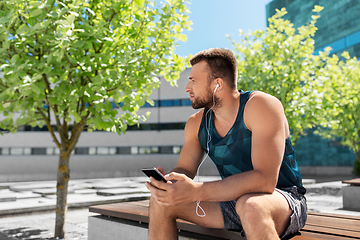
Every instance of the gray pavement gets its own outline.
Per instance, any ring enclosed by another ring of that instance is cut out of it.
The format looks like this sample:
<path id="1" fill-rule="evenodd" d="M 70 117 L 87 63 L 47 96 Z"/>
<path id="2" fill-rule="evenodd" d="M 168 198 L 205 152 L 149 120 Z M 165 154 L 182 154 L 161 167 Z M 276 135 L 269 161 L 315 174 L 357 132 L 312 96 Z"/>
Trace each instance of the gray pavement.
<path id="1" fill-rule="evenodd" d="M 48 239 L 53 239 L 55 222 L 55 203 L 56 199 L 55 192 L 56 181 L 42 181 L 36 182 L 0 183 L 0 240 L 31 239 L 41 240 Z M 145 177 L 133 177 L 129 178 L 94 179 L 74 180 L 69 181 L 68 209 L 66 217 L 65 230 L 65 239 L 72 240 L 87 240 L 87 217 L 95 214 L 88 211 L 88 206 L 125 201 L 133 201 L 146 199 L 151 195 L 143 183 L 149 178 Z M 311 211 L 345 214 L 356 216 L 360 216 L 360 212 L 348 211 L 342 209 L 341 181 L 324 182 L 316 184 L 314 180 L 309 179 L 305 179 L 304 184 L 308 191 L 306 195 L 308 202 L 308 209 Z M 211 181 L 219 177 L 201 177 L 200 181 Z"/>

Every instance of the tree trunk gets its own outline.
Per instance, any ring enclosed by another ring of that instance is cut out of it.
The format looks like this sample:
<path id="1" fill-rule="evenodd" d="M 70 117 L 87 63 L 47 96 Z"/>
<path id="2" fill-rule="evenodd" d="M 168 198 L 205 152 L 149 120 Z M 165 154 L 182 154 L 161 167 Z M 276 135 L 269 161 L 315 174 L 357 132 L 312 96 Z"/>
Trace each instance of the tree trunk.
<path id="1" fill-rule="evenodd" d="M 57 191 L 56 196 L 57 194 L 56 212 L 55 233 L 54 237 L 62 239 L 65 237 L 64 228 L 65 220 L 65 216 L 67 209 L 67 202 L 68 184 L 70 176 L 69 166 L 69 162 L 70 154 L 63 145 L 61 148 L 59 159 L 57 178 Z"/>

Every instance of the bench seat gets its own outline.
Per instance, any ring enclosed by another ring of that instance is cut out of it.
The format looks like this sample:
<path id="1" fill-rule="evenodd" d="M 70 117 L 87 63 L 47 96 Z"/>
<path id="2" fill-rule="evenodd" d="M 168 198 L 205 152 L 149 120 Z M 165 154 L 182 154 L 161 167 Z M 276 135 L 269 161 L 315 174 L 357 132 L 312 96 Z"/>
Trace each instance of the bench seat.
<path id="1" fill-rule="evenodd" d="M 148 212 L 149 200 L 135 202 L 127 202 L 94 206 L 90 207 L 89 211 L 93 213 L 97 213 L 102 216 L 93 216 L 89 217 L 89 240 L 99 239 L 100 235 L 102 240 L 107 240 L 106 236 L 101 235 L 99 228 L 103 228 L 99 222 L 108 221 L 118 222 L 114 225 L 119 224 L 132 225 L 137 233 L 133 239 L 146 239 L 147 231 L 147 225 L 149 221 Z M 308 212 L 308 219 L 305 227 L 297 234 L 290 239 L 298 240 L 319 239 L 335 240 L 360 239 L 360 217 L 312 212 Z M 202 227 L 186 221 L 178 220 L 177 225 L 179 231 L 179 235 L 185 237 L 179 239 L 243 239 L 238 232 L 215 229 Z M 107 235 L 111 235 L 109 231 L 116 230 L 113 226 L 112 228 L 105 230 Z M 129 235 L 123 238 L 119 237 L 119 232 L 115 234 L 121 239 L 132 239 Z M 143 237 L 140 237 L 140 232 Z"/>

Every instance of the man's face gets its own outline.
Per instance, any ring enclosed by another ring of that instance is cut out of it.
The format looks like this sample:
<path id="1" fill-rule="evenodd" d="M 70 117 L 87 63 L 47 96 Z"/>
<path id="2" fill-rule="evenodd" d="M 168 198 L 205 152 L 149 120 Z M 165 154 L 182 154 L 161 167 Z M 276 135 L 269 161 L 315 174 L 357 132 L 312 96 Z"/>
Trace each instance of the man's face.
<path id="1" fill-rule="evenodd" d="M 210 88 L 208 79 L 209 73 L 207 62 L 201 61 L 193 66 L 189 78 L 189 82 L 186 87 L 185 91 L 189 93 L 192 104 L 191 104 L 194 109 L 197 109 L 205 107 L 211 108 L 213 105 L 213 94 Z"/>

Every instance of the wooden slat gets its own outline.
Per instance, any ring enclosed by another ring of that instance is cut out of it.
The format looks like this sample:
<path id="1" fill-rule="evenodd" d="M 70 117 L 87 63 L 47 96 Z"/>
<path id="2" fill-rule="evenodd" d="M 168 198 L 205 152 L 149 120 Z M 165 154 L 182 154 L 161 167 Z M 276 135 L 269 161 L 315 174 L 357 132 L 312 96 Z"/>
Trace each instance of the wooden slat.
<path id="1" fill-rule="evenodd" d="M 299 234 L 291 238 L 291 240 L 354 240 L 354 238 L 338 236 L 331 235 L 320 233 L 313 232 L 301 231 Z"/>
<path id="2" fill-rule="evenodd" d="M 312 215 L 308 215 L 308 219 L 306 223 L 306 227 L 309 226 L 323 228 L 327 228 L 329 232 L 334 232 L 338 233 L 340 231 L 348 231 L 355 232 L 360 238 L 360 220 L 349 219 L 339 218 L 320 216 Z"/>
<path id="3" fill-rule="evenodd" d="M 360 186 L 360 178 L 357 178 L 355 179 L 342 181 L 342 183 L 351 184 L 349 185 L 356 186 Z"/>
<path id="4" fill-rule="evenodd" d="M 298 240 L 317 239 L 344 239 L 342 240 L 351 239 L 360 239 L 360 217 L 353 216 L 332 214 L 312 212 L 308 212 L 308 219 L 305 227 L 301 231 L 301 235 L 293 237 L 292 239 Z M 89 207 L 90 212 L 98 213 L 102 215 L 131 220 L 141 222 L 148 223 L 149 221 L 148 213 L 149 201 L 145 200 L 146 201 L 130 202 L 126 202 Z M 238 232 L 229 231 L 225 231 L 221 229 L 214 229 L 202 227 L 183 220 L 178 220 L 177 223 L 178 229 L 191 232 L 210 236 L 219 237 L 230 239 L 240 239 L 240 236 Z"/>
<path id="5" fill-rule="evenodd" d="M 341 214 L 335 214 L 319 212 L 308 211 L 308 215 L 320 216 L 336 218 L 349 219 L 360 220 L 360 217 L 358 216 L 347 215 Z M 146 200 L 144 201 L 149 201 L 147 200 Z"/>
<path id="6" fill-rule="evenodd" d="M 306 224 L 306 226 L 301 230 L 302 232 L 304 231 L 320 233 L 325 235 L 329 235 L 344 236 L 353 238 L 360 239 L 360 233 L 348 230 L 342 229 L 337 229 L 326 227 L 313 226 Z"/>
<path id="7" fill-rule="evenodd" d="M 144 206 L 137 206 L 132 204 L 126 203 L 116 203 L 114 204 L 110 204 L 94 206 L 90 207 L 89 210 L 91 212 L 98 213 L 102 215 L 107 216 L 121 218 L 135 221 L 148 223 L 149 220 L 148 215 L 148 207 Z"/>

